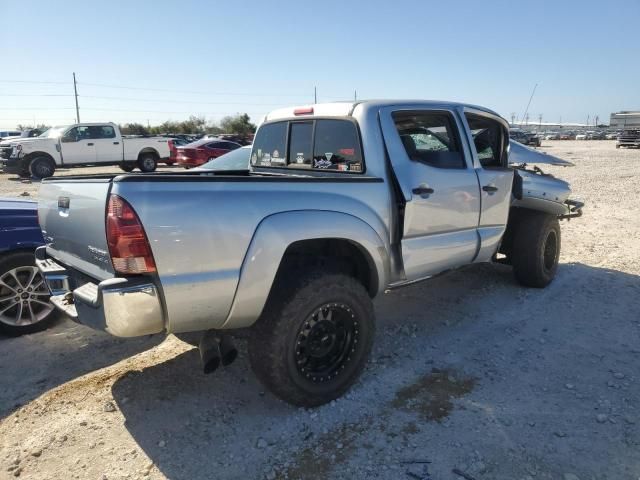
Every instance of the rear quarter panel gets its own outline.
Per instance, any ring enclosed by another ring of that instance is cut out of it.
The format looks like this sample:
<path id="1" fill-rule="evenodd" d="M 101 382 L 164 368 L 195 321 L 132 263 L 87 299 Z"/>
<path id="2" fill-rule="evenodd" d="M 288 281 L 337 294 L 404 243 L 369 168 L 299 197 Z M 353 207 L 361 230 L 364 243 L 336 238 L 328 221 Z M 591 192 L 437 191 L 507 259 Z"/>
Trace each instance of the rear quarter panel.
<path id="1" fill-rule="evenodd" d="M 121 196 L 133 206 L 142 221 L 153 252 L 166 304 L 169 332 L 193 331 L 221 327 L 229 316 L 245 256 L 258 225 L 267 217 L 289 211 L 333 211 L 349 214 L 367 223 L 381 239 L 389 238 L 385 227 L 389 220 L 387 183 L 361 183 L 323 182 L 319 183 L 295 181 L 278 182 L 237 179 L 225 180 L 222 176 L 218 181 L 138 182 L 114 182 L 112 191 Z M 273 258 L 274 264 L 279 264 L 280 258 Z M 270 239 L 285 242 L 286 238 Z"/>
<path id="2" fill-rule="evenodd" d="M 32 250 L 44 244 L 43 238 L 37 220 L 37 211 L 34 203 L 32 208 L 27 208 L 17 209 L 7 208 L 0 201 L 0 254 L 5 254 L 13 251 L 22 250 Z"/>

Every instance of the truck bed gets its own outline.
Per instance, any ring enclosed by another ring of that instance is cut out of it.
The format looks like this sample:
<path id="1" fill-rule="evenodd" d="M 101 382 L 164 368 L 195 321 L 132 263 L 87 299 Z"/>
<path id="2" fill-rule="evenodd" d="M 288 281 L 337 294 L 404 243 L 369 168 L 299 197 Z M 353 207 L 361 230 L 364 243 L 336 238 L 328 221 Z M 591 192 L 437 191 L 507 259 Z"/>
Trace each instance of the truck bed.
<path id="1" fill-rule="evenodd" d="M 363 175 L 286 175 L 227 171 L 223 172 L 193 172 L 115 175 L 82 175 L 48 179 L 41 184 L 39 214 L 47 245 L 46 253 L 62 265 L 99 282 L 117 277 L 110 260 L 106 237 L 105 222 L 95 218 L 104 218 L 109 195 L 116 194 L 130 204 L 138 215 L 147 235 L 157 267 L 155 282 L 162 296 L 170 324 L 166 325 L 166 331 L 191 331 L 222 327 L 229 316 L 243 264 L 253 238 L 265 219 L 286 212 L 337 212 L 355 217 L 370 226 L 380 239 L 389 239 L 386 229 L 391 213 L 387 186 L 382 178 Z M 270 235 L 269 242 L 278 242 L 278 238 Z"/>

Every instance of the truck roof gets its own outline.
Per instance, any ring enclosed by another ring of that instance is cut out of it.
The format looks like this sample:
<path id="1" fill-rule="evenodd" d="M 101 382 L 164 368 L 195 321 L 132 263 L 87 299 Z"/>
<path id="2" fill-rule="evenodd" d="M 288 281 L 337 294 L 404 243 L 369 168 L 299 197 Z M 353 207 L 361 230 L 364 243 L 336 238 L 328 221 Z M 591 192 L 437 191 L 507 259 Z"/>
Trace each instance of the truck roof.
<path id="1" fill-rule="evenodd" d="M 263 118 L 263 122 L 308 115 L 319 116 L 334 116 L 338 117 L 351 116 L 356 107 L 361 106 L 368 109 L 372 108 L 376 109 L 384 107 L 410 105 L 417 105 L 425 107 L 441 107 L 444 105 L 454 107 L 465 107 L 483 111 L 502 118 L 499 114 L 487 108 L 475 105 L 456 102 L 435 100 L 405 99 L 374 99 L 370 100 L 351 101 L 320 103 L 294 106 L 277 109 L 269 113 Z"/>

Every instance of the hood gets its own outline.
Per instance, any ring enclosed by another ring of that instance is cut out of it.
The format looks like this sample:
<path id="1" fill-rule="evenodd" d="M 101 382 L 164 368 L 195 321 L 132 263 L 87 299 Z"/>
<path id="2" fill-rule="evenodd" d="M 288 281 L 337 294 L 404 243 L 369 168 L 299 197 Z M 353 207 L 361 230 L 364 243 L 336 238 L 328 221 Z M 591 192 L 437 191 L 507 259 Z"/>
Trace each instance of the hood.
<path id="1" fill-rule="evenodd" d="M 514 140 L 510 140 L 509 164 L 543 164 L 565 166 L 574 166 L 574 164 L 570 162 L 532 148 L 526 146 Z"/>

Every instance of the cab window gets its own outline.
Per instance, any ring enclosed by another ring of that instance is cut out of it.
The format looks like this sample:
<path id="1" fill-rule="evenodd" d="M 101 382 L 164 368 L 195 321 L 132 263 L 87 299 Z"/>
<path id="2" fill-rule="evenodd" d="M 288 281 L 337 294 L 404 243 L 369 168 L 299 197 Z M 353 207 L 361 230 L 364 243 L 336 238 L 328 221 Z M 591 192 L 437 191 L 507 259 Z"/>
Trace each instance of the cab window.
<path id="1" fill-rule="evenodd" d="M 508 134 L 502 124 L 489 118 L 477 115 L 469 114 L 465 114 L 470 129 L 473 137 L 474 144 L 480 164 L 485 168 L 507 167 L 507 156 Z"/>
<path id="2" fill-rule="evenodd" d="M 355 124 L 349 121 L 343 120 L 317 120 L 315 128 L 313 156 L 313 169 L 359 172 L 363 172 L 363 164 L 358 134 Z"/>
<path id="3" fill-rule="evenodd" d="M 254 141 L 251 158 L 251 165 L 256 166 L 268 167 L 275 166 L 285 166 L 285 149 L 286 143 L 288 122 L 278 122 L 261 126 Z"/>
<path id="4" fill-rule="evenodd" d="M 406 112 L 394 112 L 393 119 L 407 155 L 410 160 L 423 163 L 429 166 L 438 168 L 461 169 L 467 167 L 461 149 L 454 121 L 450 113 L 446 112 Z"/>
<path id="5" fill-rule="evenodd" d="M 288 156 L 288 166 L 295 168 L 312 168 L 313 132 L 313 122 L 292 122 L 290 125 L 290 136 Z"/>
<path id="6" fill-rule="evenodd" d="M 251 164 L 255 166 L 268 167 L 282 167 L 328 171 L 338 171 L 356 173 L 362 173 L 364 168 L 359 136 L 355 123 L 349 120 L 335 119 L 318 119 L 313 120 L 289 121 L 277 122 L 261 126 L 254 141 L 251 159 Z"/>

